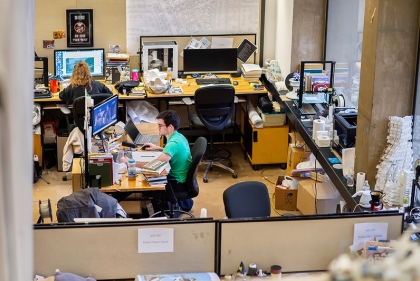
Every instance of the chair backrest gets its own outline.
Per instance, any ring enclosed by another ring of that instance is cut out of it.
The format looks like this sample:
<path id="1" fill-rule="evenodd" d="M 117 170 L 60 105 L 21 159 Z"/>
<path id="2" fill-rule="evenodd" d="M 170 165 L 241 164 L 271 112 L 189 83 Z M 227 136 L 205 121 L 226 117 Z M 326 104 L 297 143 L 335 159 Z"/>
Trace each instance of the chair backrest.
<path id="1" fill-rule="evenodd" d="M 224 129 L 228 123 L 235 107 L 234 101 L 235 91 L 234 87 L 229 85 L 213 85 L 199 88 L 195 92 L 194 100 L 196 113 L 199 118 L 206 128 L 211 131 L 220 131 Z"/>
<path id="2" fill-rule="evenodd" d="M 85 104 L 85 98 L 86 97 L 82 96 L 74 99 L 73 104 L 73 117 L 77 126 L 82 133 L 84 134 L 84 126 Z M 108 98 L 112 96 L 112 94 L 104 93 L 100 93 L 102 94 L 91 94 L 91 97 L 94 101 L 94 105 L 97 105 L 102 102 Z"/>
<path id="3" fill-rule="evenodd" d="M 267 187 L 264 183 L 253 181 L 248 181 L 235 184 L 226 189 L 223 194 L 223 200 L 225 208 L 225 213 L 228 218 L 237 218 L 260 217 L 269 217 L 271 211 L 270 200 Z"/>
<path id="4" fill-rule="evenodd" d="M 198 182 L 196 177 L 198 166 L 206 150 L 207 144 L 207 140 L 203 137 L 199 137 L 195 142 L 191 150 L 192 160 L 189 169 L 187 173 L 186 181 L 188 189 L 188 191 L 182 192 L 177 192 L 173 195 L 178 199 L 185 199 L 192 198 L 196 197 L 199 193 L 199 189 Z"/>

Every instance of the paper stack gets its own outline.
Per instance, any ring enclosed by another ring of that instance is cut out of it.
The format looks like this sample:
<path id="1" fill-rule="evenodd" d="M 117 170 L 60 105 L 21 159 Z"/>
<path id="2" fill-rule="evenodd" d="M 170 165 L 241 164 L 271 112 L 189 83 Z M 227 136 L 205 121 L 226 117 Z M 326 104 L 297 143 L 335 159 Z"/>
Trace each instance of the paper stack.
<path id="1" fill-rule="evenodd" d="M 242 64 L 242 69 L 241 67 L 242 73 L 242 78 L 245 80 L 249 81 L 253 80 L 257 80 L 261 77 L 262 71 L 261 67 L 259 65 L 255 64 Z"/>

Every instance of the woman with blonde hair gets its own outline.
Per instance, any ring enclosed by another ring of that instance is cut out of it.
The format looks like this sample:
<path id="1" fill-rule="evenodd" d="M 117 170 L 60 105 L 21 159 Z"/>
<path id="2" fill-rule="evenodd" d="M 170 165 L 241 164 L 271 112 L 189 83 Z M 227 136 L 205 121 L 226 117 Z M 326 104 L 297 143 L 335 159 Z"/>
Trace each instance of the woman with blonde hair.
<path id="1" fill-rule="evenodd" d="M 74 99 L 81 96 L 85 96 L 85 87 L 89 95 L 93 95 L 103 93 L 107 93 L 112 94 L 111 90 L 103 84 L 97 81 L 93 80 L 91 76 L 90 71 L 88 64 L 80 60 L 74 67 L 70 81 L 70 85 L 63 90 L 59 94 L 59 98 L 64 101 L 69 105 L 72 104 Z"/>

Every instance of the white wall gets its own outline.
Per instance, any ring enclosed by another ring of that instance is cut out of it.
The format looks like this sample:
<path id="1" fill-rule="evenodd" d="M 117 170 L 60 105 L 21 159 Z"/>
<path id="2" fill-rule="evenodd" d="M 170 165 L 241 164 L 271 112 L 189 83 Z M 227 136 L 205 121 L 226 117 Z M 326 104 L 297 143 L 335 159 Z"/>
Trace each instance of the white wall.
<path id="1" fill-rule="evenodd" d="M 277 3 L 276 32 L 275 41 L 274 45 L 276 46 L 275 55 L 275 59 L 279 62 L 283 76 L 286 77 L 291 71 L 291 56 L 292 34 L 293 10 L 293 6 L 294 0 L 279 0 Z"/>
<path id="2" fill-rule="evenodd" d="M 274 59 L 278 61 L 284 77 L 288 75 L 291 71 L 290 67 L 291 63 L 292 22 L 293 16 L 293 4 L 294 0 L 266 0 L 265 16 L 264 45 L 264 61 L 267 59 Z"/>

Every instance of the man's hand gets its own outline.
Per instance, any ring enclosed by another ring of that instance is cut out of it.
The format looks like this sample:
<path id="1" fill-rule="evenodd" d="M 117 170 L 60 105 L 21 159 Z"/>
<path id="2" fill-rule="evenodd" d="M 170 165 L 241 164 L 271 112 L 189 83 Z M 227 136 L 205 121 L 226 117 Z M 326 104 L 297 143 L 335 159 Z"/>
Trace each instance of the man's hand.
<path id="1" fill-rule="evenodd" d="M 163 148 L 159 146 L 155 145 L 151 143 L 145 143 L 142 148 L 145 147 L 146 147 L 145 150 L 150 151 L 159 151 L 163 150 Z"/>

